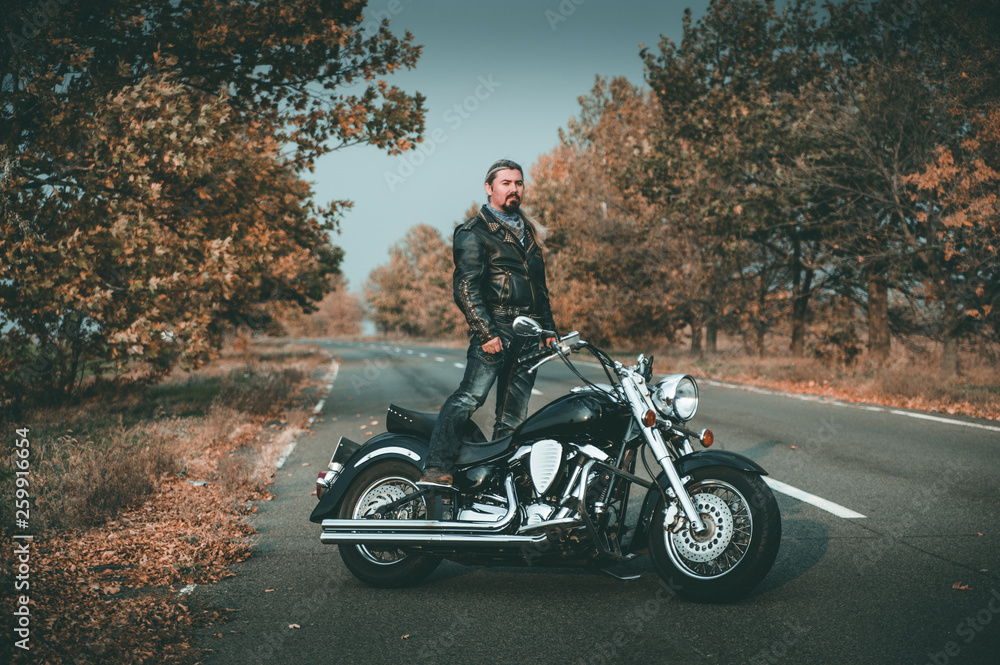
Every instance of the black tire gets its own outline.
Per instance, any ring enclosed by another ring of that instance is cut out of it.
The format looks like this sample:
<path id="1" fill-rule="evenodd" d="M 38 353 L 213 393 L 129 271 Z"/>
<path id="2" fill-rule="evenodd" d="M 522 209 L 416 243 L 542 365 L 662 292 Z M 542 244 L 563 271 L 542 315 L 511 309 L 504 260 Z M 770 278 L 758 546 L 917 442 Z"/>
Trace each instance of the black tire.
<path id="1" fill-rule="evenodd" d="M 359 580 L 374 587 L 393 588 L 411 586 L 422 581 L 439 565 L 441 560 L 435 556 L 408 554 L 397 549 L 382 550 L 362 545 L 350 545 L 340 544 L 338 548 L 345 565 Z M 361 473 L 349 486 L 338 508 L 338 517 L 342 519 L 362 519 L 377 507 L 416 490 L 415 482 L 420 476 L 420 471 L 414 466 L 399 460 L 386 460 L 375 464 Z M 400 508 L 395 514 L 388 515 L 386 519 L 424 519 L 427 508 L 421 499 Z"/>
<path id="2" fill-rule="evenodd" d="M 677 534 L 663 530 L 664 508 L 662 495 L 654 488 L 658 496 L 649 531 L 650 555 L 657 573 L 681 596 L 693 600 L 717 602 L 733 600 L 746 594 L 762 581 L 773 565 L 781 541 L 781 520 L 777 503 L 771 490 L 758 475 L 720 466 L 699 468 L 691 473 L 692 479 L 686 486 L 709 531 L 708 535 L 699 537 L 687 526 Z"/>

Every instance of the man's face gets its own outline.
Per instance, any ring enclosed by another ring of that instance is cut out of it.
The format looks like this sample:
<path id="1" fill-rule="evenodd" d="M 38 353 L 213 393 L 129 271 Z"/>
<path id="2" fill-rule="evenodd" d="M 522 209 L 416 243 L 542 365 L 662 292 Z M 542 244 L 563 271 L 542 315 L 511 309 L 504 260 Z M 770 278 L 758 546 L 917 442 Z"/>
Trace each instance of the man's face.
<path id="1" fill-rule="evenodd" d="M 496 209 L 509 213 L 517 211 L 520 205 L 524 190 L 523 174 L 518 170 L 514 169 L 505 169 L 498 172 L 491 184 L 485 184 L 486 191 L 489 197 L 490 204 Z"/>

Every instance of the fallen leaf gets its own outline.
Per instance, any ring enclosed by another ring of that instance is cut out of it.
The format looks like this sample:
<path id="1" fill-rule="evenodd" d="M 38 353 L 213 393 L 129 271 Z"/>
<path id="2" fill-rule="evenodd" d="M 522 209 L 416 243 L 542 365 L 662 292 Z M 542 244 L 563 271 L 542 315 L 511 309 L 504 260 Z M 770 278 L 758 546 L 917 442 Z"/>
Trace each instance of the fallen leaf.
<path id="1" fill-rule="evenodd" d="M 298 629 L 302 627 L 298 624 L 296 624 L 292 623 L 294 624 L 289 624 L 289 628 L 292 629 Z"/>
<path id="2" fill-rule="evenodd" d="M 264 589 L 265 593 L 273 592 L 275 590 L 273 589 Z"/>
<path id="3" fill-rule="evenodd" d="M 790 449 L 795 450 L 798 448 L 794 445 L 792 445 L 791 444 Z"/>
<path id="4" fill-rule="evenodd" d="M 971 587 L 965 583 L 964 585 L 962 581 L 958 581 L 953 584 L 952 588 L 956 590 L 971 590 Z"/>
<path id="5" fill-rule="evenodd" d="M 400 639 L 407 639 L 411 636 L 408 634 L 403 634 Z"/>
<path id="6" fill-rule="evenodd" d="M 308 466 L 311 464 L 308 462 L 303 462 L 305 463 L 301 463 L 301 466 L 306 467 L 304 466 Z"/>

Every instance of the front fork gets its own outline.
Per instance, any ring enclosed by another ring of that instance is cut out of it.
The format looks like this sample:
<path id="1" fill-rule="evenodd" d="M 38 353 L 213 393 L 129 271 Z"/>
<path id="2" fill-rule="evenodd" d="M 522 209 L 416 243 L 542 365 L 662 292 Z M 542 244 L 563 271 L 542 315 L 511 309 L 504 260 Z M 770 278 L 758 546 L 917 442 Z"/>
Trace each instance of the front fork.
<path id="1" fill-rule="evenodd" d="M 683 485 L 682 481 L 674 466 L 662 436 L 655 426 L 646 426 L 643 422 L 646 411 L 649 407 L 637 388 L 631 380 L 626 380 L 621 382 L 633 411 L 636 421 L 642 425 L 643 434 L 655 457 L 667 477 L 688 522 L 695 533 L 703 533 L 706 528 L 697 510 Z"/>

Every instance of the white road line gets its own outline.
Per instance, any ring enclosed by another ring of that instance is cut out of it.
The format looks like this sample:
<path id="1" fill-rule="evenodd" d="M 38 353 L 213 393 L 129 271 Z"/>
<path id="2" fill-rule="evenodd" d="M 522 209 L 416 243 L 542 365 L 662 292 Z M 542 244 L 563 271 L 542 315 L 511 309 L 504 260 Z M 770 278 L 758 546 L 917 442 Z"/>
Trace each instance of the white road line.
<path id="1" fill-rule="evenodd" d="M 988 431 L 1000 432 L 1000 426 L 992 426 L 922 413 L 905 411 L 893 408 L 846 402 L 819 395 L 803 395 L 753 386 L 749 386 L 706 379 L 698 379 L 699 383 L 763 394 L 785 396 L 803 401 L 818 402 L 835 406 L 880 412 L 960 426 L 982 429 Z"/>
<path id="2" fill-rule="evenodd" d="M 866 518 L 866 516 L 842 506 L 782 482 L 766 476 L 763 476 L 764 481 L 774 490 L 801 501 L 808 503 L 842 518 L 849 519 Z"/>
<path id="3" fill-rule="evenodd" d="M 467 366 L 466 365 L 462 363 L 455 362 L 453 364 L 456 368 L 463 369 Z"/>
<path id="4" fill-rule="evenodd" d="M 543 393 L 537 389 L 533 388 L 532 387 L 531 394 L 534 395 L 539 396 L 543 395 Z"/>
<path id="5" fill-rule="evenodd" d="M 434 358 L 435 361 L 440 362 L 444 362 L 445 359 L 442 357 L 438 356 Z"/>
<path id="6" fill-rule="evenodd" d="M 428 354 L 426 353 L 420 353 L 419 356 L 420 358 L 424 358 L 428 357 Z"/>
<path id="7" fill-rule="evenodd" d="M 276 463 L 276 469 L 281 469 L 297 445 L 297 439 L 293 439 L 282 452 Z M 339 364 L 335 359 L 331 365 L 326 377 L 327 381 L 328 392 L 332 391 L 333 385 L 338 375 L 339 369 Z M 317 415 L 322 412 L 323 407 L 325 404 L 325 398 L 321 398 L 314 407 L 313 411 L 313 415 L 309 420 L 310 425 L 314 422 Z"/>

